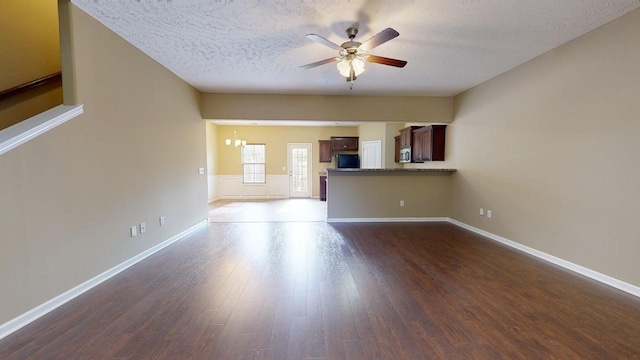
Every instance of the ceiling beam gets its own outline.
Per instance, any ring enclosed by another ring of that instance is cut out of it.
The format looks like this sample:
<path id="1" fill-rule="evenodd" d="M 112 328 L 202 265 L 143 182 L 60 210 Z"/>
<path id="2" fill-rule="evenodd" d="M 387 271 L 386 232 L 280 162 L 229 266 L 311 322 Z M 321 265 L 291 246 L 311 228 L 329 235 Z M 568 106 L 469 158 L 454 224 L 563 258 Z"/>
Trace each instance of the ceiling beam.
<path id="1" fill-rule="evenodd" d="M 331 96 L 309 95 L 283 95 L 219 94 L 206 93 L 202 95 L 201 112 L 203 118 L 209 120 L 264 120 L 361 121 L 450 123 L 453 118 L 453 97 L 388 96 Z"/>

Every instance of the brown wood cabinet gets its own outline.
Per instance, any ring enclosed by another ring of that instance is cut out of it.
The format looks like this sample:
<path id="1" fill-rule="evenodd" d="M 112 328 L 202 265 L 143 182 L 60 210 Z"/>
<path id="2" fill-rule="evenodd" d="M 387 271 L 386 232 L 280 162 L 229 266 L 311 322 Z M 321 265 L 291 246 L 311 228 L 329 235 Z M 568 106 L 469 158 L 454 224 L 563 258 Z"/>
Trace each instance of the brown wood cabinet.
<path id="1" fill-rule="evenodd" d="M 331 146 L 332 151 L 358 151 L 358 147 L 359 139 L 358 137 L 331 137 L 332 147 Z"/>
<path id="2" fill-rule="evenodd" d="M 326 201 L 327 199 L 327 176 L 325 175 L 320 175 L 319 186 L 320 184 L 320 200 L 322 201 Z"/>
<path id="3" fill-rule="evenodd" d="M 322 162 L 329 163 L 332 161 L 331 154 L 332 156 L 332 141 L 330 140 L 319 140 L 319 162 L 324 163 Z"/>
<path id="4" fill-rule="evenodd" d="M 419 126 L 409 126 L 411 127 L 404 128 L 400 130 L 400 149 L 408 148 L 412 147 L 413 143 L 413 130 L 420 128 Z"/>
<path id="5" fill-rule="evenodd" d="M 395 142 L 394 151 L 394 162 L 398 163 L 400 160 L 400 148 L 401 136 L 399 135 L 394 137 Z"/>
<path id="6" fill-rule="evenodd" d="M 412 131 L 413 135 L 412 162 L 437 161 L 444 161 L 446 125 L 431 125 L 429 126 L 421 127 Z"/>
<path id="7" fill-rule="evenodd" d="M 413 142 L 412 143 L 411 162 L 415 163 L 423 162 L 422 155 L 422 146 L 424 133 L 426 132 L 425 127 L 421 127 L 412 131 Z"/>

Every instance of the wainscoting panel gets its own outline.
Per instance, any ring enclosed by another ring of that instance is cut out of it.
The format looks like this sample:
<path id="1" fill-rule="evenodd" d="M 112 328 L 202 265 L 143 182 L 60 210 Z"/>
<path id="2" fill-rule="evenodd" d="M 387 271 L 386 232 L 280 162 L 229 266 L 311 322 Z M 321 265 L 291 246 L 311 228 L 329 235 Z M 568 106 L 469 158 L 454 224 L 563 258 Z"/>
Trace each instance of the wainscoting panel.
<path id="1" fill-rule="evenodd" d="M 270 197 L 278 197 L 289 198 L 289 175 L 268 175 L 266 179 L 268 187 L 268 193 Z"/>
<path id="2" fill-rule="evenodd" d="M 237 175 L 220 175 L 218 176 L 220 187 L 220 198 L 231 197 L 242 197 L 242 180 L 241 176 Z"/>
<path id="3" fill-rule="evenodd" d="M 266 184 L 241 184 L 242 194 L 243 197 L 255 198 L 259 198 L 266 197 L 268 193 L 268 189 Z"/>
<path id="4" fill-rule="evenodd" d="M 209 175 L 208 178 L 208 196 L 209 202 L 210 202 L 214 201 L 220 197 L 220 186 L 218 178 L 218 176 L 214 175 Z"/>
<path id="5" fill-rule="evenodd" d="M 210 177 L 209 183 L 210 189 L 210 201 L 218 199 L 264 199 L 289 198 L 289 179 L 288 175 L 266 175 L 266 183 L 262 184 L 243 184 L 241 175 L 215 175 Z M 215 196 L 211 196 L 212 192 Z"/>

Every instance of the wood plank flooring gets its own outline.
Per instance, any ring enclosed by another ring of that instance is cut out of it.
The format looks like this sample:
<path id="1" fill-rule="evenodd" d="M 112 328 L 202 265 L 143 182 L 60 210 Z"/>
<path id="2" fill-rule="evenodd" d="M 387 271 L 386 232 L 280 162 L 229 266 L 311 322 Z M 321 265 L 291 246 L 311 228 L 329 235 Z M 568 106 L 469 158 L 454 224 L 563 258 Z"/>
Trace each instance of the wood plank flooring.
<path id="1" fill-rule="evenodd" d="M 0 359 L 629 359 L 640 358 L 640 299 L 500 245 L 447 223 L 367 224 L 327 224 L 323 222 L 250 222 L 246 223 L 217 223 L 167 248 L 4 339 L 0 341 Z"/>

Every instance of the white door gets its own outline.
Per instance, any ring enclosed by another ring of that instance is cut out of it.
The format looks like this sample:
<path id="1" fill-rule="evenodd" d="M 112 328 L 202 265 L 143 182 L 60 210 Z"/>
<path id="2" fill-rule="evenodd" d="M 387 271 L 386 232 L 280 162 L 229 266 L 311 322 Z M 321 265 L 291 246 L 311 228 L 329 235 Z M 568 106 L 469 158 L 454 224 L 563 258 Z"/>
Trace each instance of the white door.
<path id="1" fill-rule="evenodd" d="M 312 161 L 312 144 L 308 143 L 287 143 L 288 153 L 289 187 L 289 197 L 303 197 L 310 198 L 312 194 Z"/>
<path id="2" fill-rule="evenodd" d="M 370 141 L 362 141 L 362 155 L 361 168 L 376 169 L 380 169 L 382 166 L 382 160 L 381 162 L 382 154 L 382 149 L 381 140 L 374 140 Z"/>

